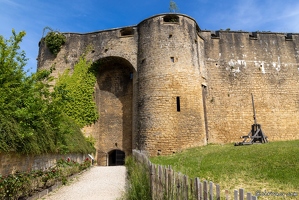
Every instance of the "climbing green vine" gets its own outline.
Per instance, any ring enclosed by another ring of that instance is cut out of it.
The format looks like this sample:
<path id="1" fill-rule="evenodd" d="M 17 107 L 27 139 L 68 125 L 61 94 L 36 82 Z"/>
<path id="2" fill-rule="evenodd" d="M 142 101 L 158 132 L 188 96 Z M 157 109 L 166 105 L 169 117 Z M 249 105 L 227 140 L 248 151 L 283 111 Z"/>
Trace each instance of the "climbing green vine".
<path id="1" fill-rule="evenodd" d="M 56 88 L 64 88 L 68 93 L 67 95 L 69 99 L 62 107 L 61 109 L 70 117 L 81 127 L 94 123 L 98 118 L 98 114 L 95 103 L 94 98 L 94 88 L 96 81 L 96 77 L 94 73 L 93 68 L 92 62 L 86 60 L 84 54 L 75 66 L 72 74 L 71 75 L 70 70 L 66 70 L 59 78 L 56 84 Z"/>
<path id="2" fill-rule="evenodd" d="M 52 53 L 56 56 L 59 52 L 63 44 L 65 44 L 66 40 L 66 37 L 61 33 L 57 31 L 55 31 L 49 27 L 45 27 L 44 29 L 44 33 L 46 29 L 50 30 L 45 37 L 45 42 L 47 46 L 51 53 Z"/>

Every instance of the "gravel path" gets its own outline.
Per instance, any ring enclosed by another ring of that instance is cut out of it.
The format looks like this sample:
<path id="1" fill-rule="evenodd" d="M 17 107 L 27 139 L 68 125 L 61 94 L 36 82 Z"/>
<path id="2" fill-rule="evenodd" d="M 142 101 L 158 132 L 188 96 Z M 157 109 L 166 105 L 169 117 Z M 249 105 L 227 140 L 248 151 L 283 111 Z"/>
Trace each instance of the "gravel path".
<path id="1" fill-rule="evenodd" d="M 121 197 L 125 190 L 126 172 L 126 168 L 123 166 L 116 166 L 102 167 L 96 166 L 98 167 L 93 167 L 89 170 L 78 176 L 72 182 L 45 196 L 41 199 L 50 200 L 115 200 Z"/>

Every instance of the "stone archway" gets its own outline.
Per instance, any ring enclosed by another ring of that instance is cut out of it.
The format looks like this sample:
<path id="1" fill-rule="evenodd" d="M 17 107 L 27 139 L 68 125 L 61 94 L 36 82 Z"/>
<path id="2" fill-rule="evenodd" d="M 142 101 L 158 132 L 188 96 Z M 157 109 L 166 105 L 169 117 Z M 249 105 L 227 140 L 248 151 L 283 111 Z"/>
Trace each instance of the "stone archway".
<path id="1" fill-rule="evenodd" d="M 132 131 L 133 115 L 132 111 L 133 97 L 133 74 L 134 70 L 131 64 L 125 59 L 118 57 L 107 57 L 100 60 L 99 61 L 96 90 L 95 95 L 96 102 L 98 107 L 100 116 L 98 126 L 96 132 L 98 144 L 97 143 L 98 151 L 97 160 L 99 165 L 110 165 L 110 156 L 115 154 L 108 152 L 112 149 L 117 149 L 127 155 L 131 153 L 132 149 Z"/>

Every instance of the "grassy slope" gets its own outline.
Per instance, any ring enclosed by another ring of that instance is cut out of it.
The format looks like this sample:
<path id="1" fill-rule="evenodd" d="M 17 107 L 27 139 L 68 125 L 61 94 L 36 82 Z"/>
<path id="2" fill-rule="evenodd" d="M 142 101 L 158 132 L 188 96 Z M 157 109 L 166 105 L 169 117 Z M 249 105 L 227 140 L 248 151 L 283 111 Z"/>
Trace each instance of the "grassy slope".
<path id="1" fill-rule="evenodd" d="M 228 189 L 231 191 L 234 189 L 244 188 L 245 191 L 254 193 L 259 190 L 263 191 L 284 192 L 295 192 L 299 193 L 299 141 L 290 141 L 276 142 L 260 145 L 240 146 L 236 147 L 231 144 L 223 145 L 210 145 L 202 147 L 193 148 L 171 156 L 163 156 L 151 158 L 151 162 L 164 165 L 170 165 L 176 170 L 188 175 L 191 178 L 198 177 L 201 179 L 212 181 L 219 184 L 222 189 Z"/>

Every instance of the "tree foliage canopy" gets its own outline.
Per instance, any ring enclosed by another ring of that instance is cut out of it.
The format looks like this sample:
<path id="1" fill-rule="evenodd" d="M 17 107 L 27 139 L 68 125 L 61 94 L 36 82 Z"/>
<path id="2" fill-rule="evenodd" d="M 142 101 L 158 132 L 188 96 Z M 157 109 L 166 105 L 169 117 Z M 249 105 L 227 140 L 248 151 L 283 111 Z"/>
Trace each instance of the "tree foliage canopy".
<path id="1" fill-rule="evenodd" d="M 62 88 L 51 91 L 49 90 L 50 86 L 48 82 L 52 80 L 50 75 L 52 71 L 42 70 L 27 76 L 23 69 L 26 64 L 27 59 L 24 51 L 20 51 L 20 44 L 26 33 L 23 31 L 17 34 L 13 29 L 11 39 L 6 39 L 0 35 L 0 152 L 7 152 L 12 151 L 30 154 L 28 153 L 37 154 L 51 152 L 67 153 L 68 152 L 90 152 L 94 150 L 91 144 L 86 141 L 79 128 L 73 120 L 63 113 L 61 109 L 61 103 L 67 100 L 66 91 Z M 58 95 L 60 99 L 57 99 Z"/>
<path id="2" fill-rule="evenodd" d="M 169 11 L 175 13 L 179 12 L 179 9 L 176 3 L 172 0 L 170 0 L 170 2 Z"/>

